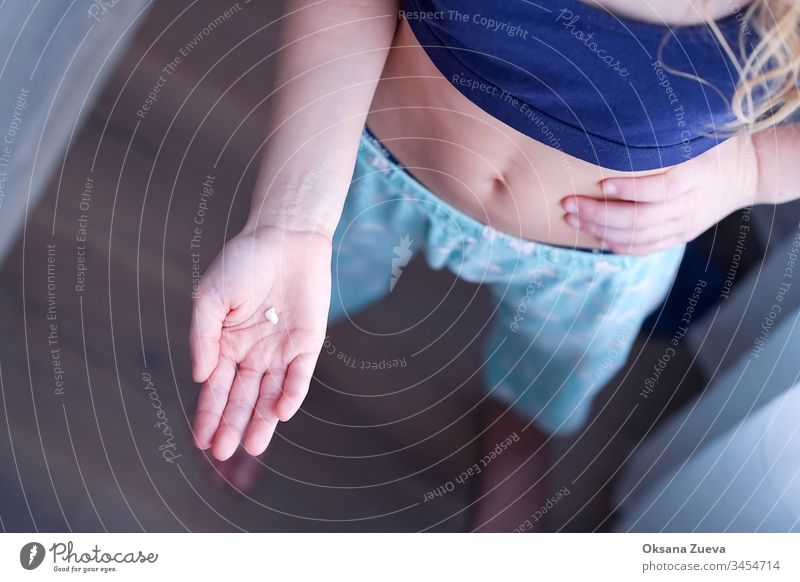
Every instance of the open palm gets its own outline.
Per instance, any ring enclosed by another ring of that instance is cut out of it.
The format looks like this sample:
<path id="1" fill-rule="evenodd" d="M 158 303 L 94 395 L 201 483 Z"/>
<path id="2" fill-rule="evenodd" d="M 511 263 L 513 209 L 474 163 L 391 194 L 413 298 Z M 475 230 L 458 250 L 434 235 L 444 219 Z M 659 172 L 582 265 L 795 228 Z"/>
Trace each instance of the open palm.
<path id="1" fill-rule="evenodd" d="M 330 295 L 331 241 L 323 235 L 264 228 L 241 233 L 229 241 L 203 277 L 194 304 L 190 337 L 194 380 L 202 384 L 194 423 L 195 443 L 201 449 L 211 448 L 213 456 L 220 460 L 229 459 L 241 442 L 249 454 L 258 455 L 266 449 L 278 422 L 290 419 L 299 408 L 307 392 L 324 338 Z M 275 307 L 279 320 L 277 325 L 268 320 L 264 313 Z"/>

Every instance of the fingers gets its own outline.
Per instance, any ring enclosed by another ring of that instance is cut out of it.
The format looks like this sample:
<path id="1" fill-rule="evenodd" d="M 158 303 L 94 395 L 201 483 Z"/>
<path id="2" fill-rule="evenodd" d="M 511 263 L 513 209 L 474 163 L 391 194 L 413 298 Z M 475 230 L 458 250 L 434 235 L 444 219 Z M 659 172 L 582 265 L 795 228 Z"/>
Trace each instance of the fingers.
<path id="1" fill-rule="evenodd" d="M 219 358 L 221 333 L 224 320 L 227 314 L 227 309 L 214 293 L 202 293 L 194 302 L 189 339 L 192 362 L 192 372 L 194 381 L 200 383 L 205 382 L 217 366 Z"/>
<path id="2" fill-rule="evenodd" d="M 660 202 L 672 199 L 683 195 L 687 190 L 685 177 L 688 172 L 687 168 L 681 168 L 670 170 L 660 174 L 638 177 L 608 179 L 601 182 L 601 187 L 605 196 L 623 200 L 641 202 Z"/>
<path id="3" fill-rule="evenodd" d="M 572 215 L 568 215 L 565 219 L 569 225 L 593 236 L 607 245 L 642 245 L 670 237 L 683 235 L 688 236 L 685 222 L 677 219 L 667 220 L 649 228 L 612 228 L 602 225 L 587 223 L 577 223 Z"/>
<path id="4" fill-rule="evenodd" d="M 561 204 L 567 212 L 564 219 L 570 226 L 591 235 L 603 243 L 606 249 L 616 253 L 640 256 L 666 249 L 674 245 L 690 241 L 702 232 L 704 223 L 697 223 L 697 209 L 692 207 L 697 202 L 690 194 L 663 202 L 634 202 L 621 200 L 615 201 L 600 200 L 583 196 L 571 196 L 564 199 Z"/>
<path id="5" fill-rule="evenodd" d="M 656 227 L 669 220 L 675 219 L 685 215 L 686 203 L 684 199 L 673 200 L 667 203 L 643 203 L 623 201 L 606 201 L 583 196 L 569 196 L 562 201 L 562 206 L 568 215 L 572 215 L 579 224 L 591 224 L 620 229 L 636 229 Z"/>
<path id="6" fill-rule="evenodd" d="M 263 375 L 263 371 L 258 371 L 240 366 L 233 383 L 220 423 L 213 440 L 212 449 L 213 456 L 219 460 L 226 460 L 232 456 L 241 441 L 254 410 L 256 404 Z"/>
<path id="7" fill-rule="evenodd" d="M 233 455 L 241 442 L 247 452 L 253 456 L 262 454 L 271 440 L 278 422 L 288 420 L 297 412 L 307 393 L 317 359 L 308 353 L 294 358 L 287 367 L 277 367 L 272 371 L 265 372 L 241 366 L 237 372 L 235 363 L 224 357 L 201 389 L 194 427 L 196 445 L 203 450 L 210 448 L 213 457 L 223 462 Z"/>
<path id="8" fill-rule="evenodd" d="M 316 364 L 317 356 L 309 354 L 303 354 L 295 358 L 291 363 L 288 369 L 280 398 L 275 406 L 275 413 L 281 421 L 288 421 L 298 410 L 307 394 Z"/>
<path id="9" fill-rule="evenodd" d="M 220 420 L 227 403 L 232 384 L 236 374 L 236 364 L 226 358 L 221 358 L 217 366 L 206 382 L 204 382 L 199 394 L 193 429 L 195 446 L 203 450 L 208 449 L 211 445 L 220 423 Z"/>
<path id="10" fill-rule="evenodd" d="M 588 223 L 577 223 L 572 215 L 568 215 L 565 219 L 571 226 L 591 235 L 603 243 L 603 248 L 617 254 L 623 254 L 637 256 L 642 256 L 663 250 L 688 241 L 700 234 L 693 232 L 685 220 L 675 219 L 662 221 L 659 225 L 648 228 L 619 229 Z"/>
<path id="11" fill-rule="evenodd" d="M 275 375 L 268 372 L 262 377 L 258 400 L 242 444 L 249 455 L 257 456 L 265 451 L 273 435 L 278 422 L 274 409 L 281 392 L 282 375 Z"/>

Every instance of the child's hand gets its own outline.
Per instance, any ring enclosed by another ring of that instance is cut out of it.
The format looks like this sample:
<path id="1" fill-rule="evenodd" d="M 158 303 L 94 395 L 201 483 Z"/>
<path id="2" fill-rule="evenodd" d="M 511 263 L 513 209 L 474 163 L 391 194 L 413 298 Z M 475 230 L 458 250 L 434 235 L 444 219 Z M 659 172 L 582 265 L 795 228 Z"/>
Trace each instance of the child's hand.
<path id="1" fill-rule="evenodd" d="M 194 425 L 195 444 L 202 449 L 212 448 L 212 455 L 219 460 L 229 459 L 241 442 L 248 453 L 258 455 L 266 449 L 278 422 L 290 419 L 299 408 L 306 394 L 324 338 L 330 297 L 331 241 L 322 234 L 293 232 L 272 228 L 242 232 L 228 242 L 202 279 L 194 305 L 190 338 L 194 381 L 202 383 Z M 279 322 L 275 326 L 264 314 L 274 306 Z"/>
<path id="2" fill-rule="evenodd" d="M 758 163 L 751 139 L 743 134 L 728 140 L 717 147 L 691 160 L 670 168 L 662 174 L 643 177 L 606 179 L 601 184 L 607 200 L 578 195 L 565 197 L 561 205 L 567 213 L 564 218 L 568 224 L 599 239 L 607 249 L 619 254 L 644 255 L 692 240 L 734 211 L 757 202 Z"/>

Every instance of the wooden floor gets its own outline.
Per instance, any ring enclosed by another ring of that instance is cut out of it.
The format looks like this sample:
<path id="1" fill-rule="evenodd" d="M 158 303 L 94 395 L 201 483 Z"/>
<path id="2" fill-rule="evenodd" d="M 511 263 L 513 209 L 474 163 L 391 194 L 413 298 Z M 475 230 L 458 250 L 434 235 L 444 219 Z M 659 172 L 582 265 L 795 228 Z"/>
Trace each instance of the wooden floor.
<path id="1" fill-rule="evenodd" d="M 5 531 L 142 531 L 463 531 L 474 492 L 469 483 L 427 503 L 424 494 L 453 479 L 477 460 L 478 405 L 482 398 L 479 369 L 480 331 L 491 311 L 484 291 L 413 261 L 392 296 L 355 319 L 330 330 L 330 342 L 337 352 L 361 360 L 407 358 L 407 368 L 367 371 L 349 368 L 334 356 L 322 354 L 310 396 L 296 419 L 282 426 L 264 462 L 263 480 L 248 496 L 215 485 L 208 460 L 192 448 L 188 427 L 198 388 L 191 382 L 186 341 L 192 288 L 194 221 L 201 211 L 202 182 L 213 175 L 214 193 L 206 209 L 197 248 L 203 269 L 244 220 L 262 139 L 272 69 L 277 2 L 248 3 L 199 43 L 170 75 L 156 102 L 143 116 L 137 114 L 162 70 L 201 29 L 231 5 L 215 0 L 194 5 L 177 18 L 185 3 L 159 2 L 73 144 L 41 204 L 31 211 L 28 225 L 0 275 L 0 331 L 0 384 L 3 413 L 0 417 L 0 520 Z M 653 399 L 638 398 L 643 379 L 665 346 L 652 337 L 634 350 L 638 363 L 624 383 L 614 380 L 599 400 L 595 424 L 581 436 L 550 442 L 548 483 L 553 492 L 567 486 L 572 493 L 548 515 L 548 530 L 584 531 L 609 528 L 614 517 L 606 495 L 625 457 L 664 411 L 697 390 L 682 361 L 669 366 Z M 415 323 L 414 333 L 392 333 Z"/>

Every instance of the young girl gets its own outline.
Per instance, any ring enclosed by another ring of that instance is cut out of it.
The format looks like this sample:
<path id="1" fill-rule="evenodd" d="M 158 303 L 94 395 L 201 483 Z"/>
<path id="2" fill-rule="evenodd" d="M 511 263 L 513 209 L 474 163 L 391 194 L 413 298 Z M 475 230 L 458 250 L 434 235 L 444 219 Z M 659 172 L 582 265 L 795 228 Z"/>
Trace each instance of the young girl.
<path id="1" fill-rule="evenodd" d="M 228 242 L 203 279 L 194 307 L 191 341 L 194 380 L 202 384 L 194 429 L 196 445 L 224 461 L 242 444 L 250 455 L 263 453 L 278 422 L 291 419 L 306 395 L 329 320 L 352 314 L 400 285 L 392 260 L 420 253 L 434 269 L 446 268 L 467 281 L 488 285 L 496 304 L 482 368 L 487 394 L 528 418 L 546 434 L 574 432 L 586 423 L 592 397 L 623 363 L 644 317 L 664 299 L 683 254 L 683 244 L 737 208 L 762 202 L 777 203 L 799 195 L 794 186 L 800 174 L 800 136 L 783 121 L 800 105 L 797 85 L 800 62 L 800 1 L 756 0 L 743 8 L 728 0 L 616 0 L 488 3 L 480 0 L 291 0 L 286 7 L 274 110 L 250 217 L 244 230 Z"/>

